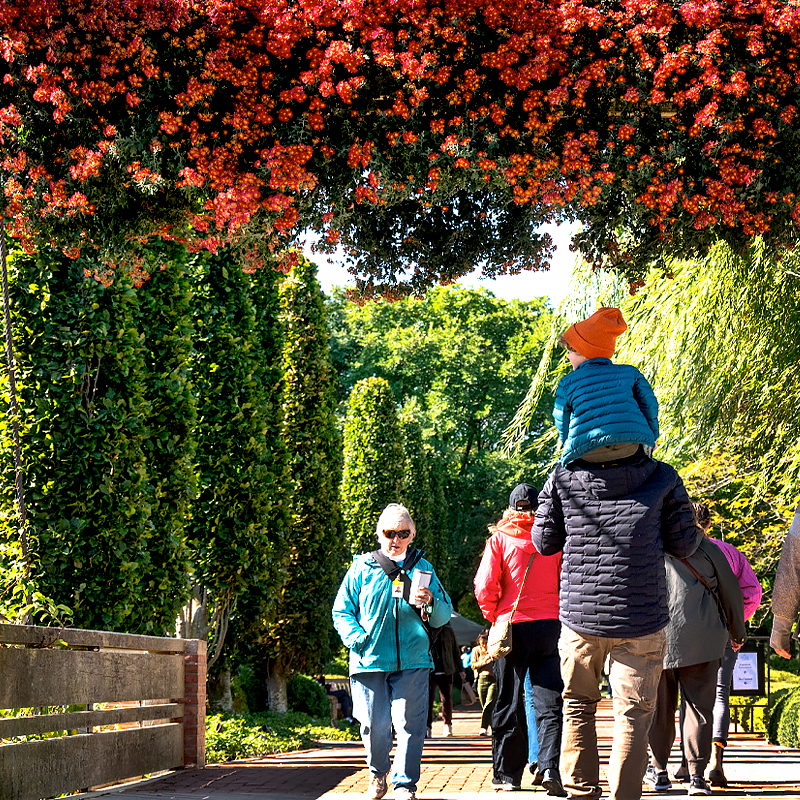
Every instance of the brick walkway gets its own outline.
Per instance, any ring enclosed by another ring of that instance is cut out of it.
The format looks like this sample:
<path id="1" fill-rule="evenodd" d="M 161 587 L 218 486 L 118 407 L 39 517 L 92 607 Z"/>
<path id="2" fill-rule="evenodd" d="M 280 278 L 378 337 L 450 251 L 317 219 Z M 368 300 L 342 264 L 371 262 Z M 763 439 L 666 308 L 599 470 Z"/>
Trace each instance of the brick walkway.
<path id="1" fill-rule="evenodd" d="M 368 777 L 361 743 L 332 743 L 316 750 L 263 758 L 256 758 L 175 773 L 123 789 L 93 793 L 82 797 L 125 796 L 120 800 L 256 800 L 309 800 L 323 797 L 327 800 L 354 800 L 367 789 Z M 496 795 L 491 786 L 491 739 L 478 736 L 479 719 L 477 711 L 456 708 L 454 719 L 454 737 L 426 740 L 418 794 L 425 800 L 487 800 L 486 794 Z M 727 798 L 776 797 L 800 800 L 800 750 L 788 750 L 764 744 L 763 739 L 745 734 L 733 734 L 726 752 L 726 774 L 730 782 L 729 789 L 714 789 L 714 795 Z M 598 712 L 601 762 L 607 761 L 611 743 L 611 701 L 603 701 Z M 686 797 L 686 784 L 676 784 L 672 790 L 657 796 Z M 537 792 L 538 799 L 543 800 L 547 795 L 539 788 L 533 789 L 527 776 L 523 781 L 523 792 Z M 441 733 L 441 723 L 435 723 L 434 735 Z M 676 750 L 669 771 L 677 767 Z M 645 791 L 644 798 L 654 798 L 657 793 Z"/>

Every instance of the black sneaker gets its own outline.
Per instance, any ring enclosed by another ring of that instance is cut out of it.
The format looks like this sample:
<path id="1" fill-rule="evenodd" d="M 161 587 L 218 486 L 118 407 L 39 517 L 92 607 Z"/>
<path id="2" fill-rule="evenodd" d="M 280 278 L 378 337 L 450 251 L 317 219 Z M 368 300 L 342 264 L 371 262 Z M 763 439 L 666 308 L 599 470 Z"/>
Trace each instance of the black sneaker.
<path id="1" fill-rule="evenodd" d="M 659 771 L 652 765 L 648 765 L 643 780 L 648 785 L 658 792 L 663 792 L 668 791 L 673 787 L 666 770 Z"/>
<path id="2" fill-rule="evenodd" d="M 546 769 L 542 771 L 542 778 L 541 785 L 546 789 L 549 796 L 562 797 L 567 797 L 567 793 L 564 789 L 558 772 L 554 769 Z"/>
<path id="3" fill-rule="evenodd" d="M 689 796 L 706 796 L 711 795 L 711 789 L 702 776 L 695 775 L 690 778 L 688 793 Z"/>
<path id="4" fill-rule="evenodd" d="M 492 787 L 497 791 L 518 791 L 522 788 L 520 785 L 516 785 L 498 778 L 492 778 Z"/>

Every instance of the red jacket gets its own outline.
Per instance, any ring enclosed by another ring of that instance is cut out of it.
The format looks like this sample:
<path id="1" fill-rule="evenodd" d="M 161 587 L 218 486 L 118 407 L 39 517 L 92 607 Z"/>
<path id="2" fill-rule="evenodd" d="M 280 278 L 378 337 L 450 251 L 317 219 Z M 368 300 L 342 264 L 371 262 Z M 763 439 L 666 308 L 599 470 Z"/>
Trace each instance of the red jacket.
<path id="1" fill-rule="evenodd" d="M 513 621 L 518 622 L 546 619 L 559 619 L 559 598 L 558 594 L 561 563 L 561 553 L 545 557 L 536 551 L 530 539 L 534 516 L 512 512 L 497 524 L 495 531 L 487 542 L 482 559 L 474 580 L 476 599 L 486 619 L 492 623 L 509 618 L 520 589 L 531 554 L 535 554 Z"/>

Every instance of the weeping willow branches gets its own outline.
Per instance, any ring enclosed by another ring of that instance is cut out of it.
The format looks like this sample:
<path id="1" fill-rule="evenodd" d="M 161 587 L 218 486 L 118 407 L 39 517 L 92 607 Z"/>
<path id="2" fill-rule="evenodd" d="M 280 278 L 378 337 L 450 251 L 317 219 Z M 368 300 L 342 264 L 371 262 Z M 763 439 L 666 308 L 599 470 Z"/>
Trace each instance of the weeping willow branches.
<path id="1" fill-rule="evenodd" d="M 504 438 L 509 451 L 531 446 L 526 439 L 528 425 L 545 388 L 554 385 L 567 367 L 557 354 L 557 333 L 602 305 L 620 305 L 630 328 L 620 339 L 614 361 L 636 365 L 650 379 L 660 403 L 661 434 L 658 457 L 681 465 L 722 451 L 747 468 L 758 485 L 790 501 L 800 492 L 800 253 L 787 253 L 781 261 L 768 257 L 760 246 L 741 257 L 720 243 L 704 260 L 670 262 L 665 269 L 652 272 L 634 297 L 627 296 L 622 282 L 593 274 L 585 268 L 575 270 L 570 301 L 560 306 L 548 347 L 527 396 Z M 540 446 L 547 438 L 547 433 L 532 444 Z"/>
<path id="2" fill-rule="evenodd" d="M 639 293 L 622 306 L 630 329 L 620 342 L 616 358 L 636 365 L 650 378 L 659 399 L 662 434 L 659 445 L 660 457 L 682 461 L 720 450 L 743 459 L 758 476 L 762 487 L 771 484 L 785 499 L 800 493 L 800 343 L 796 335 L 800 327 L 800 254 L 788 253 L 781 262 L 766 257 L 762 249 L 754 248 L 747 257 L 740 257 L 720 244 L 703 260 L 670 264 L 668 273 L 652 273 Z"/>

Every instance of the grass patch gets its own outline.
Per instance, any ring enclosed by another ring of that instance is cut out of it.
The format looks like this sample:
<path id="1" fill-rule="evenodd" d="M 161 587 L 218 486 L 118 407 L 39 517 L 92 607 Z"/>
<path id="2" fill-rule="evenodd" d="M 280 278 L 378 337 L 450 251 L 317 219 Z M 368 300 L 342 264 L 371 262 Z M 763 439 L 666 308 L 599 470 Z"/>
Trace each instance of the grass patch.
<path id="1" fill-rule="evenodd" d="M 218 763 L 238 759 L 314 748 L 319 740 L 348 741 L 359 741 L 358 726 L 340 722 L 341 728 L 331 728 L 329 720 L 315 719 L 303 713 L 293 712 L 282 714 L 270 712 L 228 715 L 215 715 L 207 718 L 206 729 L 206 754 L 208 763 Z"/>

